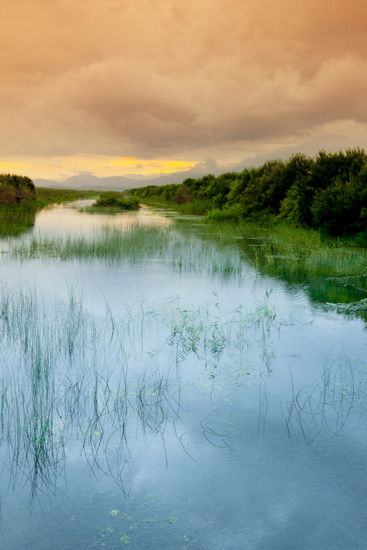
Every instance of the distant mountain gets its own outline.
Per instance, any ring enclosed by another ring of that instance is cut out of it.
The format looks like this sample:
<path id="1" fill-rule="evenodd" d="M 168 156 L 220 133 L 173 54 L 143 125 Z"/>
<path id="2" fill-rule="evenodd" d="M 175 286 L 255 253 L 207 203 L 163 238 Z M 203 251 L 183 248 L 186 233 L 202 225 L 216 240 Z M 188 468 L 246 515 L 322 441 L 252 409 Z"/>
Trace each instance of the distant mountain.
<path id="1" fill-rule="evenodd" d="M 180 183 L 189 177 L 198 178 L 208 174 L 213 174 L 217 176 L 224 172 L 229 172 L 234 171 L 241 172 L 245 167 L 249 168 L 259 166 L 270 160 L 278 159 L 283 160 L 287 160 L 291 155 L 301 151 L 297 145 L 280 147 L 271 153 L 245 157 L 240 161 L 226 167 L 221 167 L 212 159 L 208 159 L 204 162 L 199 163 L 193 168 L 187 171 L 183 171 L 159 176 L 141 176 L 137 175 L 121 176 L 98 177 L 88 172 L 81 172 L 76 175 L 60 181 L 45 179 L 33 179 L 36 187 L 68 188 L 84 190 L 86 189 L 97 190 L 123 190 L 151 185 L 164 185 L 174 183 Z M 310 156 L 318 154 L 314 143 L 303 145 L 301 152 Z M 337 151 L 340 149 L 336 144 L 335 147 L 331 147 L 329 151 Z M 323 148 L 321 145 L 318 150 Z"/>
<path id="2" fill-rule="evenodd" d="M 61 181 L 45 179 L 35 179 L 34 182 L 37 187 L 62 188 L 68 188 L 82 190 L 88 189 L 105 190 L 122 190 L 134 187 L 139 186 L 139 180 L 138 182 L 132 178 L 130 178 L 119 176 L 115 176 L 100 178 L 88 172 L 82 172 L 78 174 Z"/>
<path id="3" fill-rule="evenodd" d="M 150 185 L 163 185 L 173 183 L 180 183 L 188 177 L 192 177 L 197 178 L 210 173 L 217 175 L 223 171 L 218 167 L 214 161 L 208 161 L 205 163 L 201 163 L 191 170 L 153 177 L 145 176 L 129 176 L 131 177 L 121 176 L 98 177 L 88 172 L 82 172 L 76 175 L 60 181 L 45 179 L 34 179 L 34 182 L 37 187 L 64 188 L 84 190 L 88 189 L 95 190 L 123 190 Z"/>

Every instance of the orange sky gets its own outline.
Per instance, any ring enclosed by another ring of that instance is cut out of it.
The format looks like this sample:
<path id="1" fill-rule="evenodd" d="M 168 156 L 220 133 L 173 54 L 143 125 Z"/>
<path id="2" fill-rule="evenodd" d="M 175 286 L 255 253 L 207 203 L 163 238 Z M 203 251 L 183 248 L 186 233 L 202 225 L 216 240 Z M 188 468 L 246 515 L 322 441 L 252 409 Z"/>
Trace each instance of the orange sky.
<path id="1" fill-rule="evenodd" d="M 361 0 L 78 0 L 2 0 L 0 7 L 1 32 L 0 37 L 1 73 L 0 96 L 0 171 L 14 171 L 36 177 L 59 179 L 87 170 L 97 175 L 155 174 L 187 170 L 211 158 L 224 168 L 253 157 L 286 156 L 296 150 L 312 154 L 320 148 L 335 149 L 358 145 L 367 147 L 367 7 Z"/>

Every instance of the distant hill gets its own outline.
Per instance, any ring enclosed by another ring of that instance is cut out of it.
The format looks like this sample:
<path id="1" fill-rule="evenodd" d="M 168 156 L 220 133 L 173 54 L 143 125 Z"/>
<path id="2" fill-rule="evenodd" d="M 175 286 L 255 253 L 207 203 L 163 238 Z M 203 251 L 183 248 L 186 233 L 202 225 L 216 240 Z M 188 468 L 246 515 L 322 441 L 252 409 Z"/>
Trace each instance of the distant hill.
<path id="1" fill-rule="evenodd" d="M 127 189 L 144 187 L 150 185 L 158 185 L 177 184 L 181 183 L 188 178 L 200 178 L 210 173 L 216 176 L 229 171 L 241 171 L 246 166 L 254 166 L 259 165 L 266 161 L 271 159 L 271 155 L 263 155 L 255 157 L 243 159 L 242 161 L 226 167 L 219 167 L 215 160 L 209 158 L 204 162 L 198 164 L 192 169 L 159 176 L 120 176 L 98 177 L 89 172 L 81 172 L 64 180 L 34 179 L 35 187 L 61 188 L 81 190 L 113 190 L 122 191 Z M 280 151 L 279 159 L 286 156 L 285 151 Z"/>
<path id="2" fill-rule="evenodd" d="M 34 182 L 37 187 L 60 188 L 64 188 L 84 190 L 89 189 L 94 190 L 124 190 L 132 188 L 144 187 L 148 185 L 164 185 L 172 183 L 180 183 L 189 177 L 201 177 L 209 172 L 217 174 L 221 171 L 215 166 L 208 167 L 206 163 L 188 171 L 177 172 L 170 174 L 153 177 L 145 176 L 128 177 L 120 176 L 98 177 L 88 172 L 82 172 L 76 175 L 60 181 L 45 179 L 33 179 Z"/>
<path id="3" fill-rule="evenodd" d="M 88 189 L 95 190 L 123 190 L 134 187 L 139 187 L 146 184 L 144 180 L 140 182 L 133 179 L 120 176 L 115 176 L 100 178 L 88 172 L 83 172 L 60 181 L 56 180 L 42 179 L 34 179 L 34 182 L 37 187 L 60 188 L 65 188 L 83 190 Z"/>
<path id="4" fill-rule="evenodd" d="M 131 188 L 135 188 L 144 187 L 150 185 L 165 185 L 173 183 L 181 183 L 188 178 L 199 178 L 209 174 L 217 176 L 225 172 L 230 172 L 234 171 L 239 172 L 246 168 L 257 167 L 262 165 L 268 161 L 276 159 L 285 161 L 295 154 L 299 152 L 297 144 L 290 146 L 282 146 L 273 151 L 266 154 L 261 154 L 244 158 L 240 161 L 224 167 L 220 167 L 214 159 L 208 159 L 198 164 L 193 168 L 189 170 L 158 176 L 137 176 L 139 175 L 122 176 L 98 177 L 88 172 L 81 172 L 64 180 L 32 179 L 37 187 L 64 188 L 82 190 L 113 190 L 122 191 Z M 319 147 L 314 143 L 307 146 L 302 146 L 302 153 L 309 155 L 316 155 L 318 150 L 322 148 L 322 143 Z M 329 150 L 336 152 L 341 148 L 336 144 Z M 350 143 L 351 147 L 358 147 L 358 144 Z"/>

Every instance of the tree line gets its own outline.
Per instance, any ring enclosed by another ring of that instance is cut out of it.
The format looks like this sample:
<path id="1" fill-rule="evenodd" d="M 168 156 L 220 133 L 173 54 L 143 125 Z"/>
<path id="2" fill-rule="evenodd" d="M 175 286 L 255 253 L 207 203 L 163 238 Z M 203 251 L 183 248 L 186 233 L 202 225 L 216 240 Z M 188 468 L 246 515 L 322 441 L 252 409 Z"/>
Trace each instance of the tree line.
<path id="1" fill-rule="evenodd" d="M 202 202 L 204 213 L 210 212 L 224 218 L 239 218 L 255 220 L 274 219 L 308 227 L 318 228 L 331 235 L 344 235 L 355 234 L 367 231 L 367 154 L 363 149 L 357 148 L 335 153 L 319 152 L 315 158 L 300 154 L 294 154 L 288 161 L 272 160 L 259 167 L 246 168 L 241 172 L 228 172 L 216 177 L 210 174 L 200 178 L 188 178 L 180 184 L 157 186 L 152 185 L 129 191 L 135 196 L 141 199 L 152 198 L 178 204 Z"/>

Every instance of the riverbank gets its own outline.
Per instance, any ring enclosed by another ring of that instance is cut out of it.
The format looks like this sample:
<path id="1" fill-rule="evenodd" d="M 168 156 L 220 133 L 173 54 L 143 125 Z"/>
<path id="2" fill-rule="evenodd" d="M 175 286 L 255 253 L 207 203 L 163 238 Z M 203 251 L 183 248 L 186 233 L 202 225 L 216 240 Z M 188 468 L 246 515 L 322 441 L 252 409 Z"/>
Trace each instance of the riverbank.
<path id="1" fill-rule="evenodd" d="M 0 203 L 0 236 L 16 236 L 30 229 L 34 224 L 36 214 L 44 208 L 52 204 L 59 204 L 85 198 L 93 198 L 98 196 L 98 192 L 89 190 L 56 189 L 46 188 L 35 188 L 34 193 L 17 203 L 12 204 Z"/>
<path id="2" fill-rule="evenodd" d="M 202 238 L 216 243 L 227 250 L 235 248 L 240 250 L 241 257 L 255 267 L 257 271 L 267 276 L 274 277 L 291 285 L 299 285 L 308 289 L 311 300 L 317 303 L 345 304 L 343 312 L 362 317 L 367 321 L 367 248 L 358 246 L 352 237 L 333 237 L 325 235 L 319 230 L 299 227 L 284 223 L 272 223 L 268 220 L 264 223 L 256 223 L 238 218 L 237 220 L 223 219 L 218 220 L 208 215 L 201 218 L 202 226 Z M 156 202 L 153 207 L 172 210 L 175 206 Z M 154 201 L 146 201 L 151 207 Z M 191 214 L 188 210 L 185 214 Z"/>
<path id="3" fill-rule="evenodd" d="M 246 168 L 241 172 L 229 172 L 216 176 L 209 174 L 200 178 L 188 178 L 181 183 L 162 186 L 150 186 L 129 190 L 129 194 L 148 204 L 170 206 L 185 214 L 204 214 L 216 221 L 228 220 L 243 221 L 253 221 L 263 224 L 285 223 L 295 226 L 316 229 L 327 235 L 342 237 L 352 237 L 359 246 L 367 246 L 367 155 L 363 149 L 359 148 L 335 153 L 320 152 L 314 159 L 301 154 L 294 155 L 286 163 L 275 159 L 255 168 Z"/>

